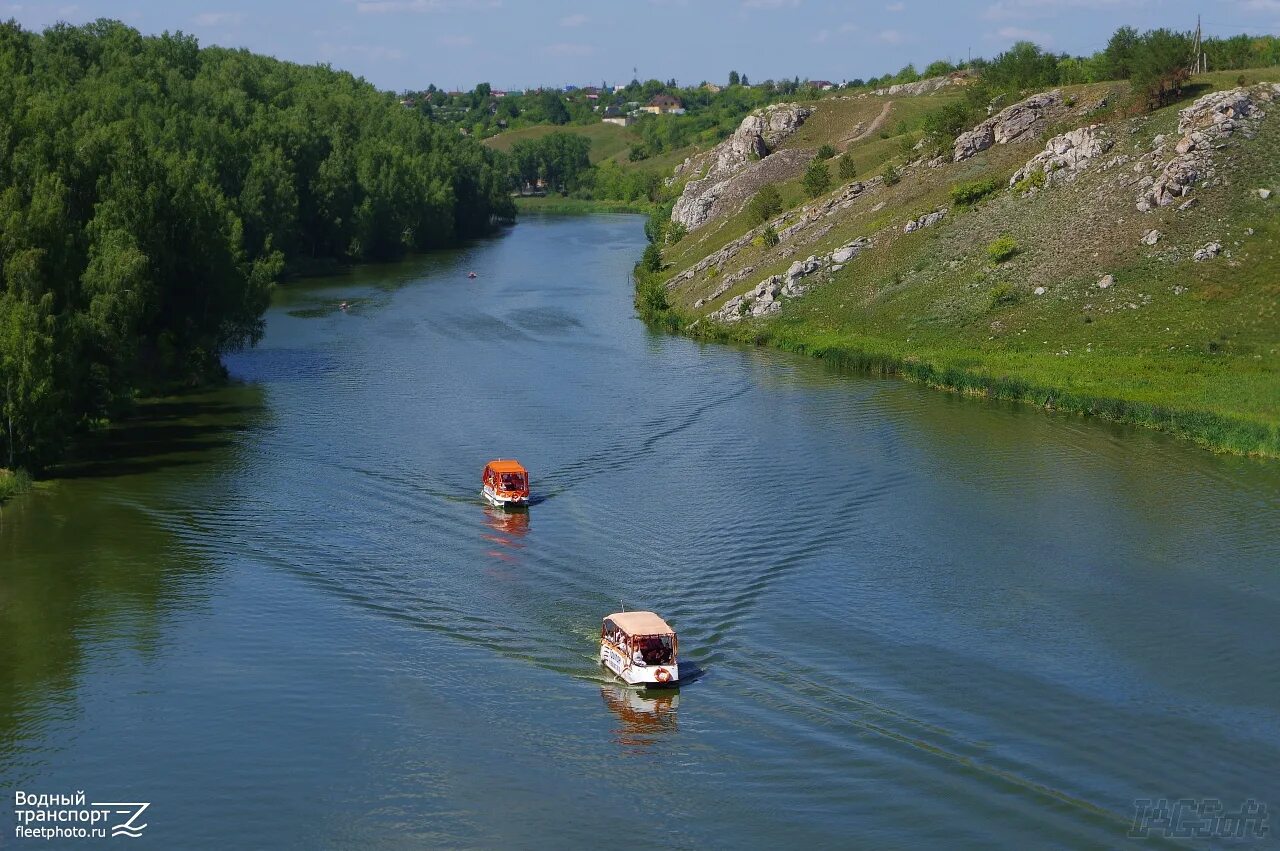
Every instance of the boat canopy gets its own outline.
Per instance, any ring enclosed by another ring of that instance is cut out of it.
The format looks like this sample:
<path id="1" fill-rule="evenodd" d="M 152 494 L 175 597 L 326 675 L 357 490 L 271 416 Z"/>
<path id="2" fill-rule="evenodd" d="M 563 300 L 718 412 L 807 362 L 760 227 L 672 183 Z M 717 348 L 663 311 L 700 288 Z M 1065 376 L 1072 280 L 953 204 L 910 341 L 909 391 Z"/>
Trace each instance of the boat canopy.
<path id="1" fill-rule="evenodd" d="M 643 611 L 629 611 L 609 615 L 604 619 L 631 637 L 648 636 L 675 635 L 674 630 L 659 616 L 653 612 Z"/>
<path id="2" fill-rule="evenodd" d="M 518 461 L 497 459 L 489 462 L 487 466 L 490 470 L 498 474 L 507 473 L 527 473 L 525 469 Z"/>

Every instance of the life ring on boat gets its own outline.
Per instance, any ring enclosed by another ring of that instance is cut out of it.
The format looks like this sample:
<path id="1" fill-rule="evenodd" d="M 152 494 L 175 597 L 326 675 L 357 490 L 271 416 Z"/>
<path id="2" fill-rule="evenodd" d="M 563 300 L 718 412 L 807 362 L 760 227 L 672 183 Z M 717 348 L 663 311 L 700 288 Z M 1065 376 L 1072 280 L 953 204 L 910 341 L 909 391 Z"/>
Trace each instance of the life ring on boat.
<path id="1" fill-rule="evenodd" d="M 671 681 L 672 677 L 671 673 L 664 668 L 658 668 L 655 674 L 655 680 L 660 683 L 666 683 Z"/>

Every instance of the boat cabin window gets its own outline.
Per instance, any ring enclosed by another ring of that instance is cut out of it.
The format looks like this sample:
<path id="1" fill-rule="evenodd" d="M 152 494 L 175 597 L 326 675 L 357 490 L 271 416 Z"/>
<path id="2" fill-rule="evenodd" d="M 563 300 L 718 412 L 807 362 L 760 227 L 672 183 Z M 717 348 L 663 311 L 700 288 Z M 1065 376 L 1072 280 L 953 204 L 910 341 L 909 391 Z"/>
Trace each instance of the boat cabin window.
<path id="1" fill-rule="evenodd" d="M 523 474 L 517 473 L 503 473 L 501 476 L 501 484 L 504 489 L 513 490 L 522 490 L 525 486 L 525 478 Z"/>

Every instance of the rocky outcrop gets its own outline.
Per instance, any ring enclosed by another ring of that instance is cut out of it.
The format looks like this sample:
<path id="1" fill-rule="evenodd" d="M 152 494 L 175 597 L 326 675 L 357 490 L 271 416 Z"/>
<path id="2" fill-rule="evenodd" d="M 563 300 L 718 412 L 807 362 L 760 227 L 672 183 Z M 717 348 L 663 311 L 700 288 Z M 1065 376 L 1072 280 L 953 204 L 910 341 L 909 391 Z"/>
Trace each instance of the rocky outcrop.
<path id="1" fill-rule="evenodd" d="M 1180 136 L 1174 146 L 1174 157 L 1167 162 L 1159 175 L 1149 184 L 1144 184 L 1142 193 L 1136 199 L 1136 209 L 1145 212 L 1158 207 L 1172 205 L 1189 193 L 1197 182 L 1211 180 L 1214 175 L 1213 151 L 1240 128 L 1250 133 L 1254 124 L 1266 115 L 1261 106 L 1273 102 L 1280 93 L 1280 84 L 1270 83 L 1247 88 L 1239 88 L 1205 95 L 1179 113 L 1178 132 Z"/>
<path id="2" fill-rule="evenodd" d="M 1063 106 L 1062 91 L 1054 90 L 1049 92 L 1034 95 L 1001 111 L 958 137 L 955 142 L 953 161 L 958 162 L 969 158 L 997 144 L 1006 144 L 1024 141 L 1043 131 L 1049 117 Z"/>
<path id="3" fill-rule="evenodd" d="M 1050 139 L 1044 150 L 1030 160 L 1010 178 L 1009 185 L 1012 187 L 1037 172 L 1042 172 L 1045 177 L 1045 186 L 1071 180 L 1095 158 L 1109 151 L 1115 142 L 1097 125 L 1077 129 Z"/>
<path id="4" fill-rule="evenodd" d="M 911 83 L 896 84 L 885 88 L 876 89 L 873 93 L 877 96 L 900 97 L 926 95 L 948 86 L 957 84 L 963 80 L 963 75 L 949 75 L 930 78 Z"/>
<path id="5" fill-rule="evenodd" d="M 706 169 L 701 177 L 689 181 L 673 208 L 671 219 L 693 231 L 711 219 L 736 209 L 764 185 L 793 177 L 803 169 L 809 158 L 807 153 L 799 151 L 771 153 L 778 144 L 802 125 L 812 112 L 810 107 L 790 103 L 774 105 L 746 117 L 733 134 L 707 153 L 685 161 L 676 170 L 677 175 Z"/>
<path id="6" fill-rule="evenodd" d="M 810 277 L 822 270 L 837 271 L 872 244 L 869 238 L 861 237 L 821 257 L 812 255 L 805 259 L 794 261 L 784 274 L 771 276 L 747 292 L 730 299 L 718 310 L 709 315 L 709 319 L 720 322 L 733 323 L 745 319 L 768 316 L 780 310 L 784 299 L 795 298 L 804 295 L 811 286 Z"/>
<path id="7" fill-rule="evenodd" d="M 941 221 L 947 214 L 947 207 L 941 207 L 934 211 L 906 223 L 903 229 L 903 234 L 908 234 L 934 225 Z"/>

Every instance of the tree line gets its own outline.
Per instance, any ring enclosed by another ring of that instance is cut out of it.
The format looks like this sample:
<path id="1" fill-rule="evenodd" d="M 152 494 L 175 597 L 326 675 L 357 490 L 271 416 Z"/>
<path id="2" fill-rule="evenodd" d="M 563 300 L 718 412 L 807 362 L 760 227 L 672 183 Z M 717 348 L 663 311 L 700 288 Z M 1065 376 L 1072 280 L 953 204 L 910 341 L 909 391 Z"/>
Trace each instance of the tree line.
<path id="1" fill-rule="evenodd" d="M 61 24 L 35 34 L 10 21 L 0 25 L 0 462 L 37 468 L 58 460 L 78 430 L 121 412 L 138 393 L 179 382 L 195 383 L 221 373 L 220 355 L 260 339 L 270 288 L 285 274 L 312 264 L 387 257 L 449 244 L 491 228 L 495 220 L 514 216 L 502 157 L 408 109 L 364 81 L 325 66 L 301 66 L 238 50 L 204 48 L 183 33 L 146 36 L 116 21 L 101 20 L 79 27 Z"/>

